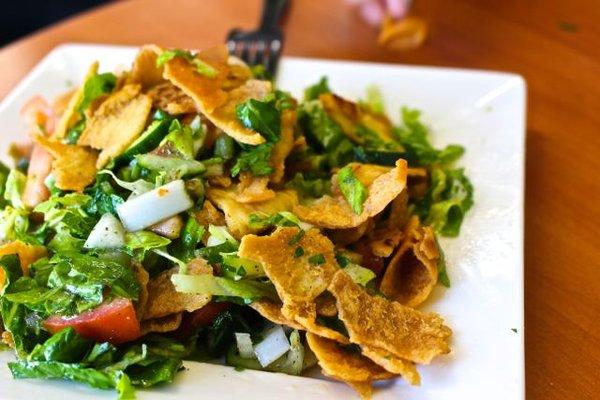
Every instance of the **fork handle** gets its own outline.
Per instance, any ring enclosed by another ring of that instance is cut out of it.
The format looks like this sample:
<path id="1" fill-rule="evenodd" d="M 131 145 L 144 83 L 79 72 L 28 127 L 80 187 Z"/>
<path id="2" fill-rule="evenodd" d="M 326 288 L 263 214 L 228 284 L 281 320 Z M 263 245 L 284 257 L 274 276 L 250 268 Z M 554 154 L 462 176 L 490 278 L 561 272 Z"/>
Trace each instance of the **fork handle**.
<path id="1" fill-rule="evenodd" d="M 277 29 L 280 21 L 286 10 L 290 0 L 264 0 L 263 12 L 259 29 L 261 31 L 271 31 Z"/>

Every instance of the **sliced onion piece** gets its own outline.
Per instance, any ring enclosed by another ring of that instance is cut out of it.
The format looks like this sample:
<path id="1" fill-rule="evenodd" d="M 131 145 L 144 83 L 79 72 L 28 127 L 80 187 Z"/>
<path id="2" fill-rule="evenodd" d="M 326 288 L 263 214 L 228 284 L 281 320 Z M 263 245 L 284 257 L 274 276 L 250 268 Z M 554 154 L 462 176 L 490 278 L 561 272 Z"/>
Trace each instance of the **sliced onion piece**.
<path id="1" fill-rule="evenodd" d="M 87 249 L 96 248 L 102 249 L 119 248 L 125 246 L 125 233 L 122 223 L 114 215 L 107 213 L 102 216 L 90 233 L 83 247 Z"/>
<path id="2" fill-rule="evenodd" d="M 176 180 L 167 184 L 128 200 L 117 207 L 117 212 L 126 229 L 131 232 L 140 230 L 152 225 L 186 210 L 193 206 L 193 202 L 186 190 L 183 180 Z"/>
<path id="3" fill-rule="evenodd" d="M 238 351 L 239 355 L 243 358 L 254 358 L 254 351 L 252 342 L 251 337 L 249 333 L 240 333 L 236 332 L 235 335 Z"/>
<path id="4" fill-rule="evenodd" d="M 290 348 L 290 344 L 281 326 L 276 326 L 266 331 L 263 335 L 264 339 L 254 347 L 254 352 L 261 366 L 265 367 L 272 363 L 287 352 Z"/>

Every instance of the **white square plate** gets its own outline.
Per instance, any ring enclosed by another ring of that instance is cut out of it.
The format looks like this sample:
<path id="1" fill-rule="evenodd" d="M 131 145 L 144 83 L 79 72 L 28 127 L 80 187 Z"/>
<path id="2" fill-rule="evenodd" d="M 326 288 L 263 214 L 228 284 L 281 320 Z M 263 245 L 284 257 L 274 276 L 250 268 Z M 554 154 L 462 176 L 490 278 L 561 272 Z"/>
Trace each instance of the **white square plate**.
<path id="1" fill-rule="evenodd" d="M 433 128 L 435 144 L 460 143 L 468 150 L 461 161 L 475 186 L 475 205 L 465 219 L 459 238 L 440 240 L 446 254 L 452 287 L 447 290 L 439 285 L 423 308 L 441 314 L 453 331 L 452 352 L 435 360 L 431 365 L 418 367 L 423 379 L 421 387 L 411 387 L 401 380 L 383 386 L 376 392 L 375 399 L 524 399 L 523 292 L 523 194 L 525 103 L 525 82 L 518 76 L 504 73 L 292 58 L 284 58 L 281 63 L 278 80 L 279 87 L 301 97 L 303 88 L 315 82 L 323 75 L 329 76 L 331 87 L 340 95 L 353 99 L 363 96 L 366 85 L 375 84 L 382 90 L 389 115 L 397 122 L 401 105 L 422 109 L 426 122 Z M 142 399 L 194 398 L 215 399 L 335 399 L 358 398 L 346 385 L 330 381 L 253 371 L 237 372 L 228 367 L 186 362 L 187 370 L 179 374 L 174 384 L 139 394 Z M 97 45 L 62 45 L 47 55 L 0 105 L 0 152 L 5 161 L 8 144 L 25 134 L 18 111 L 27 99 L 38 94 L 50 99 L 81 80 L 91 62 L 99 60 L 104 71 L 126 68 L 131 63 L 136 50 L 132 48 Z M 0 354 L 0 399 L 81 399 L 114 398 L 114 393 L 90 389 L 78 384 L 32 380 L 13 380 L 5 363 L 13 357 L 8 351 Z"/>

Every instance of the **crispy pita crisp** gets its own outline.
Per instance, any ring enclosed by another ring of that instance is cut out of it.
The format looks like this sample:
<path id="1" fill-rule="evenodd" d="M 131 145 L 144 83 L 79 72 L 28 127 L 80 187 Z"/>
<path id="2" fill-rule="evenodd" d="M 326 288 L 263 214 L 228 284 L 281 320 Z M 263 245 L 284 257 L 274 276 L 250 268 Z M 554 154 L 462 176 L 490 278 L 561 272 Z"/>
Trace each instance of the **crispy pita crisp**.
<path id="1" fill-rule="evenodd" d="M 248 223 L 250 215 L 255 213 L 268 215 L 282 211 L 290 211 L 298 201 L 297 194 L 295 190 L 288 190 L 276 191 L 274 197 L 265 201 L 251 203 L 247 204 L 239 203 L 237 199 L 238 191 L 237 186 L 232 186 L 228 189 L 210 188 L 207 191 L 207 198 L 218 208 L 224 213 L 228 228 L 234 237 L 239 239 L 246 234 L 251 233 L 255 233 L 259 230 L 250 227 Z"/>
<path id="2" fill-rule="evenodd" d="M 141 321 L 140 326 L 141 334 L 144 335 L 154 332 L 155 333 L 160 333 L 171 332 L 179 328 L 181 324 L 182 320 L 182 312 L 173 314 L 167 315 L 163 317 L 150 319 Z"/>
<path id="3" fill-rule="evenodd" d="M 131 72 L 127 78 L 127 83 L 140 84 L 143 90 L 146 90 L 154 86 L 164 82 L 163 73 L 163 68 L 157 66 L 157 59 L 163 50 L 159 47 L 155 45 L 144 45 L 140 50 L 136 56 L 132 67 Z"/>
<path id="4" fill-rule="evenodd" d="M 372 228 L 374 224 L 372 219 L 369 219 L 354 228 L 329 230 L 328 235 L 331 239 L 337 246 L 342 247 L 349 245 L 356 242 L 360 239 Z"/>
<path id="5" fill-rule="evenodd" d="M 169 82 L 163 82 L 151 88 L 147 93 L 152 98 L 153 106 L 158 109 L 164 110 L 171 115 L 178 115 L 198 112 L 197 111 L 196 106 L 193 100 L 180 89 L 171 83 Z"/>
<path id="6" fill-rule="evenodd" d="M 30 264 L 47 255 L 47 251 L 45 247 L 32 245 L 15 239 L 14 241 L 6 243 L 0 246 L 0 257 L 11 254 L 17 254 L 19 257 L 20 265 L 24 275 L 29 276 L 29 266 Z M 0 268 L 0 290 L 4 285 L 6 278 L 4 270 Z"/>
<path id="7" fill-rule="evenodd" d="M 305 328 L 296 322 L 285 317 L 281 312 L 282 304 L 277 304 L 269 300 L 257 300 L 249 305 L 255 310 L 262 316 L 268 320 L 276 324 L 288 326 L 294 329 L 302 330 Z"/>
<path id="8" fill-rule="evenodd" d="M 228 91 L 235 88 L 240 86 L 249 79 L 253 78 L 252 77 L 252 73 L 250 69 L 246 63 L 237 57 L 233 56 L 229 56 L 227 61 L 228 67 L 228 73 L 223 83 L 222 88 L 223 90 Z"/>
<path id="9" fill-rule="evenodd" d="M 361 351 L 363 355 L 378 365 L 382 367 L 387 371 L 394 374 L 401 375 L 406 381 L 412 385 L 420 385 L 420 377 L 413 362 L 408 361 L 398 358 L 383 350 L 377 349 L 367 346 L 361 346 Z"/>
<path id="10" fill-rule="evenodd" d="M 370 386 L 373 381 L 393 378 L 395 375 L 389 372 L 362 355 L 358 352 L 343 346 L 336 342 L 316 335 L 309 332 L 306 335 L 308 345 L 316 357 L 325 375 L 338 379 L 347 383 L 354 387 L 354 383 L 360 384 L 360 389 L 359 393 L 364 394 L 364 384 Z"/>
<path id="11" fill-rule="evenodd" d="M 261 263 L 266 274 L 274 285 L 283 304 L 281 311 L 284 317 L 302 324 L 305 329 L 343 342 L 348 340 L 340 333 L 316 323 L 316 300 L 326 289 L 333 275 L 339 268 L 335 259 L 334 248 L 333 244 L 316 229 L 309 230 L 298 240 L 300 229 L 293 227 L 279 228 L 269 236 L 263 236 L 247 235 L 242 238 L 238 253 L 240 257 L 247 258 Z M 297 258 L 294 253 L 297 247 L 301 247 L 305 253 Z M 315 256 L 322 258 L 318 262 L 312 261 Z"/>
<path id="12" fill-rule="evenodd" d="M 208 295 L 186 294 L 176 291 L 171 279 L 173 274 L 178 272 L 179 268 L 175 267 L 158 275 L 150 280 L 147 286 L 148 294 L 148 298 L 146 307 L 143 318 L 145 320 L 163 317 L 168 315 L 185 311 L 191 312 L 201 308 L 210 302 L 212 296 Z M 212 274 L 212 268 L 202 259 L 194 259 L 188 266 L 188 273 L 197 275 L 202 274 Z"/>
<path id="13" fill-rule="evenodd" d="M 328 289 L 335 296 L 338 313 L 338 317 L 343 321 L 350 336 L 350 341 L 359 345 L 385 350 L 396 357 L 410 361 L 427 364 L 437 355 L 449 353 L 450 349 L 447 341 L 451 334 L 451 330 L 443 324 L 443 319 L 436 314 L 421 312 L 394 301 L 390 301 L 382 297 L 369 295 L 364 288 L 354 282 L 344 271 L 340 270 L 335 275 Z"/>
<path id="14" fill-rule="evenodd" d="M 138 317 L 138 320 L 141 320 L 146 309 L 147 302 L 148 298 L 148 293 L 147 286 L 149 282 L 149 276 L 148 272 L 144 269 L 143 265 L 138 262 L 133 262 L 133 268 L 135 275 L 140 287 L 140 291 L 138 297 L 136 305 L 136 313 Z"/>
<path id="15" fill-rule="evenodd" d="M 379 140 L 389 143 L 395 143 L 395 139 L 392 132 L 392 125 L 388 118 L 383 114 L 375 113 L 350 101 L 331 93 L 324 93 L 319 96 L 320 101 L 327 114 L 341 127 L 343 132 L 355 143 L 363 144 L 366 142 L 365 138 L 358 133 L 359 126 L 367 128 L 378 135 Z"/>
<path id="16" fill-rule="evenodd" d="M 55 186 L 61 190 L 81 192 L 89 185 L 95 181 L 96 175 L 96 167 L 98 155 L 96 151 L 83 146 L 63 144 L 62 142 L 52 141 L 41 135 L 37 135 L 35 139 L 54 159 L 52 163 L 52 173 L 55 179 Z"/>
<path id="17" fill-rule="evenodd" d="M 296 123 L 296 111 L 288 109 L 282 111 L 281 118 L 281 133 L 279 139 L 272 149 L 270 163 L 273 167 L 274 171 L 270 176 L 270 181 L 274 183 L 279 183 L 283 179 L 285 170 L 285 160 L 292 150 L 294 146 L 294 127 Z"/>
<path id="18" fill-rule="evenodd" d="M 90 67 L 82 83 L 71 97 L 66 107 L 62 113 L 61 117 L 52 135 L 55 139 L 63 139 L 68 129 L 74 125 L 81 117 L 77 110 L 77 108 L 83 97 L 85 82 L 97 73 L 99 65 L 98 62 L 94 62 Z"/>
<path id="19" fill-rule="evenodd" d="M 329 317 L 333 317 L 337 316 L 337 311 L 335 299 L 329 292 L 325 292 L 321 295 L 316 299 L 315 299 L 317 314 L 322 316 Z"/>
<path id="20" fill-rule="evenodd" d="M 377 177 L 368 188 L 368 196 L 363 205 L 363 212 L 359 215 L 355 214 L 350 206 L 341 194 L 333 197 L 327 195 L 317 200 L 311 205 L 300 205 L 295 206 L 293 211 L 302 221 L 310 223 L 317 226 L 332 229 L 344 229 L 356 227 L 370 218 L 378 214 L 401 193 L 406 184 L 406 175 L 407 165 L 405 160 L 400 159 L 396 163 L 396 167 L 389 171 Z"/>
<path id="21" fill-rule="evenodd" d="M 237 105 L 251 98 L 262 100 L 272 89 L 271 82 L 248 79 L 241 85 L 227 92 L 222 88 L 229 73 L 227 49 L 223 46 L 211 49 L 198 53 L 196 57 L 211 65 L 217 72 L 216 77 L 209 77 L 199 74 L 193 64 L 180 57 L 175 57 L 166 63 L 163 76 L 194 100 L 198 109 L 215 125 L 238 142 L 253 145 L 264 143 L 265 139 L 258 133 L 243 126 L 237 118 L 235 111 Z"/>
<path id="22" fill-rule="evenodd" d="M 146 124 L 152 105 L 151 97 L 140 93 L 141 87 L 136 84 L 128 84 L 118 91 L 112 94 L 96 111 L 79 138 L 78 145 L 86 145 L 101 150 L 97 163 L 97 169 L 101 168 L 112 159 L 125 151 L 134 140 L 140 135 Z"/>
<path id="23" fill-rule="evenodd" d="M 375 230 L 370 234 L 367 240 L 367 247 L 369 247 L 373 255 L 380 257 L 386 258 L 390 256 L 399 244 L 404 235 L 402 229 L 398 228 L 393 228 L 383 227 Z"/>
<path id="24" fill-rule="evenodd" d="M 240 176 L 240 182 L 237 187 L 239 191 L 236 199 L 241 203 L 251 203 L 267 201 L 275 197 L 275 192 L 268 188 L 269 177 L 265 176 L 255 176 L 247 172 L 243 172 Z"/>
<path id="25" fill-rule="evenodd" d="M 407 306 L 415 307 L 425 301 L 437 283 L 438 275 L 437 265 L 440 257 L 434 233 L 431 227 L 421 227 L 418 219 L 415 215 L 410 221 L 406 229 L 406 238 L 393 257 L 389 262 L 381 283 L 380 290 L 387 296 Z"/>

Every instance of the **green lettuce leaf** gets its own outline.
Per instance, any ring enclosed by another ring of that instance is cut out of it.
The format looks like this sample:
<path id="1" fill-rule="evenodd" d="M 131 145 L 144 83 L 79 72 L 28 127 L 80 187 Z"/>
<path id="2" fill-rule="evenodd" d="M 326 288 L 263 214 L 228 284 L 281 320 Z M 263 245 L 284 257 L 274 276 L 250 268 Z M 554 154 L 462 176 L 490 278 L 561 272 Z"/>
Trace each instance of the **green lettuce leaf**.
<path id="1" fill-rule="evenodd" d="M 318 178 L 312 179 L 305 178 L 303 174 L 297 172 L 294 177 L 285 184 L 285 187 L 288 188 L 294 189 L 303 196 L 312 197 L 317 198 L 322 196 L 331 192 L 331 181 L 328 179 L 322 179 Z"/>
<path id="2" fill-rule="evenodd" d="M 278 301 L 278 297 L 272 284 L 253 280 L 241 279 L 236 281 L 226 278 L 209 275 L 194 275 L 174 274 L 171 279 L 177 291 L 184 293 L 207 294 L 242 300 L 246 304 L 265 298 Z"/>
<path id="3" fill-rule="evenodd" d="M 454 237 L 458 236 L 462 222 L 466 213 L 473 205 L 473 187 L 470 181 L 466 176 L 463 168 L 451 169 L 434 168 L 431 172 L 431 185 L 424 199 L 417 201 L 414 206 L 415 213 L 421 217 L 425 224 L 432 225 L 437 232 L 443 236 Z"/>
<path id="4" fill-rule="evenodd" d="M 24 208 L 24 204 L 22 198 L 27 178 L 25 174 L 20 171 L 16 169 L 11 169 L 6 179 L 5 187 L 4 192 L 4 199 L 10 203 L 14 208 Z"/>
<path id="5" fill-rule="evenodd" d="M 403 125 L 395 129 L 394 132 L 406 150 L 408 160 L 416 160 L 416 165 L 427 166 L 435 163 L 442 164 L 448 164 L 460 158 L 464 152 L 464 147 L 457 145 L 450 145 L 441 150 L 434 149 L 429 140 L 429 130 L 421 121 L 421 113 L 419 110 L 403 107 L 401 113 Z"/>
<path id="6" fill-rule="evenodd" d="M 251 129 L 263 135 L 268 142 L 275 142 L 279 140 L 281 125 L 281 118 L 279 110 L 275 106 L 274 101 L 265 102 L 254 99 L 250 99 L 236 106 L 236 115 L 238 119 L 246 128 Z"/>
<path id="7" fill-rule="evenodd" d="M 342 193 L 355 214 L 360 215 L 363 209 L 363 204 L 368 196 L 367 189 L 358 179 L 354 174 L 350 166 L 346 166 L 339 171 L 337 175 L 337 180 Z"/>
<path id="8" fill-rule="evenodd" d="M 260 145 L 252 147 L 253 146 L 247 146 L 238 156 L 235 163 L 231 169 L 231 174 L 234 178 L 236 176 L 241 172 L 248 171 L 253 175 L 258 176 L 267 175 L 273 172 L 274 168 L 270 164 L 271 152 L 273 147 L 273 143 L 265 143 Z"/>
<path id="9" fill-rule="evenodd" d="M 306 88 L 304 92 L 304 101 L 309 101 L 318 99 L 321 94 L 327 93 L 331 93 L 328 83 L 328 79 L 326 76 L 322 76 L 318 82 Z"/>
<path id="10" fill-rule="evenodd" d="M 112 92 L 116 84 L 117 77 L 111 73 L 103 73 L 101 74 L 96 74 L 91 77 L 84 83 L 83 96 L 77 107 L 77 111 L 82 112 L 86 110 L 96 98 L 104 94 Z"/>

